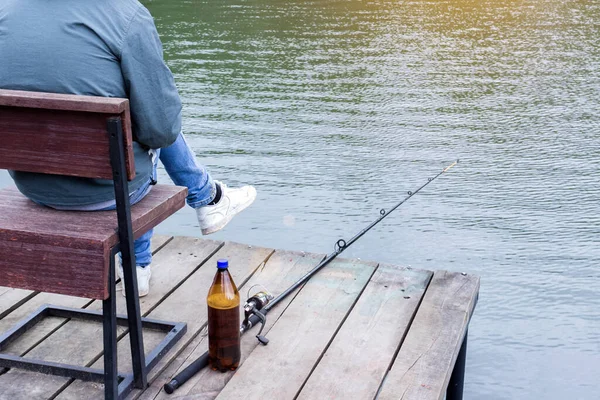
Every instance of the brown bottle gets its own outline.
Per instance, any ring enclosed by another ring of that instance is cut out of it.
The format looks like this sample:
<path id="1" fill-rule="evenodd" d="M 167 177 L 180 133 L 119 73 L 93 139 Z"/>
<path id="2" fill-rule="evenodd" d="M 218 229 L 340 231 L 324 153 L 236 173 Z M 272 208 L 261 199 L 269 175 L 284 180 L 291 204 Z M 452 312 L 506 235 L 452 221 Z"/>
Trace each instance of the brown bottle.
<path id="1" fill-rule="evenodd" d="M 217 271 L 207 297 L 208 311 L 208 332 L 209 354 L 209 363 L 212 369 L 221 371 L 234 370 L 239 366 L 241 356 L 240 341 L 240 299 L 238 291 L 228 270 L 228 260 L 217 260 Z"/>

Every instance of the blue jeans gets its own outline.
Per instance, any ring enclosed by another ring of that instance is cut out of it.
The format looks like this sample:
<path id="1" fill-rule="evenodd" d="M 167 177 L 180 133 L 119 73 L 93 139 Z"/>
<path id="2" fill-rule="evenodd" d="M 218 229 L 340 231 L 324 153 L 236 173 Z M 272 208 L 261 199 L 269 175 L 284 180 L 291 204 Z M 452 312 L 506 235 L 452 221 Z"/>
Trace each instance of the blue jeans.
<path id="1" fill-rule="evenodd" d="M 193 208 L 198 208 L 209 203 L 214 199 L 216 192 L 215 185 L 206 168 L 196 163 L 195 155 L 181 132 L 175 142 L 168 147 L 155 150 L 153 156 L 154 167 L 152 179 L 130 194 L 130 201 L 132 205 L 143 199 L 150 191 L 152 187 L 152 181 L 156 181 L 156 170 L 159 158 L 169 176 L 176 185 L 188 187 L 187 204 Z M 144 267 L 150 264 L 152 260 L 151 241 L 153 228 L 134 241 L 134 251 L 136 258 L 136 265 Z M 63 207 L 46 204 L 44 205 L 61 210 L 96 211 L 113 210 L 117 207 L 114 201 L 93 204 L 80 207 Z"/>

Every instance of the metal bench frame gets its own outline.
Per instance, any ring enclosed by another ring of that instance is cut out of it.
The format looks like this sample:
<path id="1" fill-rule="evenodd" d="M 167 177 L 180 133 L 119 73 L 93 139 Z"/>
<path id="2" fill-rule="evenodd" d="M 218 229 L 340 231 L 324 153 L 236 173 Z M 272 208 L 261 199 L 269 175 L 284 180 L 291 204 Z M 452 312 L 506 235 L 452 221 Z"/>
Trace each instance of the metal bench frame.
<path id="1" fill-rule="evenodd" d="M 103 323 L 104 349 L 105 353 L 104 370 L 77 366 L 9 355 L 0 354 L 0 365 L 7 368 L 17 368 L 100 383 L 104 383 L 111 393 L 105 393 L 106 397 L 123 398 L 134 388 L 134 374 L 141 376 L 145 373 L 139 370 L 125 375 L 118 374 L 116 353 L 117 343 L 116 326 L 129 326 L 130 322 L 126 315 L 116 315 L 115 286 L 113 283 L 109 299 L 103 301 L 103 312 L 56 306 L 45 304 L 29 316 L 18 323 L 9 331 L 0 336 L 0 350 L 17 339 L 43 319 L 47 317 L 53 317 L 91 321 Z M 141 318 L 143 328 L 161 331 L 167 334 L 145 361 L 145 371 L 151 370 L 160 360 L 187 331 L 186 323 L 169 322 L 146 318 Z M 110 278 L 114 284 L 114 265 L 111 265 Z M 136 353 L 144 355 L 143 348 Z M 113 255 L 117 252 L 118 247 L 114 248 Z"/>

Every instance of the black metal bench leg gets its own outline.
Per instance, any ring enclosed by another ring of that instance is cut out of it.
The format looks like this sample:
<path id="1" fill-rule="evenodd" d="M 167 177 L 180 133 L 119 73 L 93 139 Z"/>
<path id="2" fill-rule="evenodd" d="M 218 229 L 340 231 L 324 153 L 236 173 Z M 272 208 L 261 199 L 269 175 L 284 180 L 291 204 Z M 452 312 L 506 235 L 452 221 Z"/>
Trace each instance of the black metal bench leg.
<path id="1" fill-rule="evenodd" d="M 127 312 L 128 318 L 130 343 L 135 387 L 143 389 L 147 387 L 147 373 L 142 331 L 141 313 L 139 304 L 139 300 L 137 286 L 137 281 L 136 272 L 131 273 L 124 272 L 124 289 L 126 293 Z M 124 270 L 128 268 L 131 269 L 124 261 L 123 266 Z M 131 281 L 134 279 L 136 280 L 135 284 Z"/>
<path id="2" fill-rule="evenodd" d="M 104 341 L 104 371 L 105 393 L 105 399 L 118 399 L 118 376 L 117 353 L 117 327 L 116 304 L 115 275 L 114 254 L 111 258 L 109 270 L 109 278 L 108 282 L 109 286 L 109 298 L 103 300 L 103 319 Z"/>
<path id="3" fill-rule="evenodd" d="M 468 329 L 464 337 L 463 342 L 456 361 L 449 383 L 446 394 L 446 400 L 462 400 L 463 396 L 464 380 L 466 360 L 467 345 Z"/>
<path id="4" fill-rule="evenodd" d="M 121 252 L 124 277 L 124 289 L 126 294 L 127 312 L 130 332 L 129 333 L 131 348 L 134 382 L 134 387 L 145 389 L 147 385 L 147 374 L 142 332 L 141 314 L 139 304 L 136 265 L 134 252 L 133 233 L 131 218 L 131 206 L 129 200 L 129 193 L 126 170 L 122 123 L 120 118 L 108 118 L 107 123 L 107 130 L 109 134 L 110 152 L 111 165 L 113 170 L 113 176 L 118 225 L 119 229 L 119 244 Z"/>

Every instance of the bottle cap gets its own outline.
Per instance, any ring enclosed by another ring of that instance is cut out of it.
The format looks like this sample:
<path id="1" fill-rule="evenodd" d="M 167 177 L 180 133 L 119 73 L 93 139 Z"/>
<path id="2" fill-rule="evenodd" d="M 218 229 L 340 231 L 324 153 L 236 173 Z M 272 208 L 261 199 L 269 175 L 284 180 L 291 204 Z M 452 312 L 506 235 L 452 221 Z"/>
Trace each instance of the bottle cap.
<path id="1" fill-rule="evenodd" d="M 217 262 L 217 268 L 220 269 L 227 269 L 228 267 L 228 260 L 226 259 L 219 259 Z"/>

